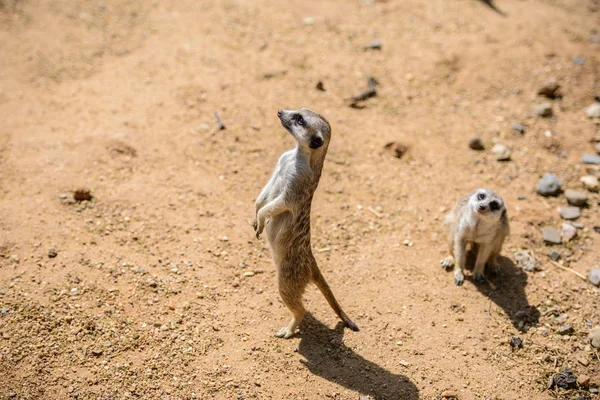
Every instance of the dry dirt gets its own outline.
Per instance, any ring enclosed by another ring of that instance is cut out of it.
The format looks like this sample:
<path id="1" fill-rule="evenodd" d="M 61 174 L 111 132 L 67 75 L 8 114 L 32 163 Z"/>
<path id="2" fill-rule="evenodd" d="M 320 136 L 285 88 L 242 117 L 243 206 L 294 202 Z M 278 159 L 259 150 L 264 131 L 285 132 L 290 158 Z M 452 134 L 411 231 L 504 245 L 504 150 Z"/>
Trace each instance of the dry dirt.
<path id="1" fill-rule="evenodd" d="M 590 377 L 592 389 L 600 384 L 600 361 L 586 339 L 590 328 L 600 322 L 599 289 L 550 263 L 547 254 L 554 249 L 562 255 L 561 262 L 584 275 L 599 263 L 600 235 L 592 229 L 600 220 L 599 194 L 590 194 L 589 208 L 583 209 L 577 238 L 566 245 L 545 246 L 540 228 L 562 226 L 557 209 L 567 203 L 564 197 L 542 198 L 534 190 L 543 172 L 555 172 L 567 188 L 581 189 L 580 175 L 600 173 L 580 161 L 600 127 L 583 112 L 600 92 L 599 0 L 497 0 L 501 14 L 477 0 L 295 1 L 0 0 L 0 396 L 24 399 L 191 399 L 434 399 L 453 393 L 461 399 L 598 399 L 588 388 L 545 390 L 548 376 L 564 368 Z M 311 313 L 295 337 L 287 341 L 272 336 L 290 317 L 279 298 L 269 247 L 252 232 L 254 201 L 281 153 L 295 144 L 277 120 L 276 109 L 305 107 L 315 109 L 329 118 L 334 132 L 323 174 L 313 205 L 313 245 L 322 270 L 348 315 L 362 328 L 358 333 L 344 330 L 316 288 L 309 289 L 304 300 Z M 461 195 L 481 185 L 498 191 L 508 204 L 512 235 L 505 246 L 502 272 L 484 285 L 454 286 L 452 275 L 438 266 L 447 249 L 441 219 Z M 370 75 L 379 80 L 378 95 L 353 109 L 345 99 L 363 90 Z M 526 273 L 514 264 L 513 253 L 521 248 L 536 255 L 540 271 Z M 535 94 L 549 78 L 559 81 L 563 98 L 547 100 Z M 512 161 L 497 162 L 490 150 L 496 141 L 512 148 Z M 535 118 L 532 107 L 546 100 L 553 104 L 553 118 Z M 481 135 L 487 149 L 479 152 L 468 149 L 468 138 Z M 74 202 L 72 193 L 79 188 L 91 189 L 92 201 Z M 397 141 L 403 153 L 399 159 L 383 147 Z M 383 50 L 364 51 L 365 44 L 380 38 Z M 517 335 L 524 347 L 513 351 L 507 341 Z M 218 131 L 213 112 L 218 112 L 227 128 Z M 571 323 L 573 333 L 558 335 L 559 327 Z M 513 131 L 514 122 L 526 126 L 524 135 Z M 572 62 L 575 56 L 586 57 L 583 65 Z M 315 89 L 320 80 L 326 91 Z"/>

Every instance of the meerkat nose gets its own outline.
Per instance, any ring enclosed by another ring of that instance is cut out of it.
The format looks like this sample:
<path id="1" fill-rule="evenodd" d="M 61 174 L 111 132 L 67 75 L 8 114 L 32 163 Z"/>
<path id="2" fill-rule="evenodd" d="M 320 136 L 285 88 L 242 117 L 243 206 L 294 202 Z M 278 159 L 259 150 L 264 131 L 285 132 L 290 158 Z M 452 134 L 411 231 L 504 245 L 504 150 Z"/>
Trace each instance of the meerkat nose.
<path id="1" fill-rule="evenodd" d="M 278 110 L 277 115 L 279 117 L 281 117 L 283 115 L 283 111 L 282 110 Z"/>
<path id="2" fill-rule="evenodd" d="M 483 205 L 478 205 L 478 210 L 481 211 L 485 211 L 486 207 Z"/>

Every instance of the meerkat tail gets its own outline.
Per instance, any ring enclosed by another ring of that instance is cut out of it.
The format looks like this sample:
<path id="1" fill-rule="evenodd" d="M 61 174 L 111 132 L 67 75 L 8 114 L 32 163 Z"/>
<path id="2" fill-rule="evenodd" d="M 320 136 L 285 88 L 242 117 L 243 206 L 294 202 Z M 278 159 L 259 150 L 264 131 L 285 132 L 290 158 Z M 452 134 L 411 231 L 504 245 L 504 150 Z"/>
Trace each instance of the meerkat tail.
<path id="1" fill-rule="evenodd" d="M 313 272 L 313 280 L 315 284 L 322 293 L 331 307 L 341 320 L 345 323 L 347 327 L 354 331 L 359 331 L 359 329 L 355 323 L 347 316 L 335 298 L 329 286 L 320 272 L 316 267 Z"/>

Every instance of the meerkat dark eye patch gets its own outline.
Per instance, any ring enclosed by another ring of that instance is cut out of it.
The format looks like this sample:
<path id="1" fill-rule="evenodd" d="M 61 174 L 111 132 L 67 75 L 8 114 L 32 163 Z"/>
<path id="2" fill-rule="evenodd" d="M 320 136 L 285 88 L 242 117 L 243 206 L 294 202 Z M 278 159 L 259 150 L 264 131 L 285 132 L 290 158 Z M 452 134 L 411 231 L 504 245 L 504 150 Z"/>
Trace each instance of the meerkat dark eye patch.
<path id="1" fill-rule="evenodd" d="M 477 199 L 480 200 L 484 200 L 486 196 L 484 193 L 481 193 L 477 195 Z"/>
<path id="2" fill-rule="evenodd" d="M 310 145 L 309 143 L 310 148 L 315 149 L 320 148 L 323 144 L 323 139 L 317 136 L 313 136 L 315 137 L 311 138 Z"/>
<path id="3" fill-rule="evenodd" d="M 499 203 L 497 201 L 493 201 L 491 202 L 490 202 L 489 206 L 492 211 L 495 211 L 499 209 L 500 207 Z"/>
<path id="4" fill-rule="evenodd" d="M 302 115 L 299 114 L 295 114 L 294 117 L 294 119 L 298 125 L 303 126 L 303 127 L 306 126 L 306 122 L 302 116 Z"/>

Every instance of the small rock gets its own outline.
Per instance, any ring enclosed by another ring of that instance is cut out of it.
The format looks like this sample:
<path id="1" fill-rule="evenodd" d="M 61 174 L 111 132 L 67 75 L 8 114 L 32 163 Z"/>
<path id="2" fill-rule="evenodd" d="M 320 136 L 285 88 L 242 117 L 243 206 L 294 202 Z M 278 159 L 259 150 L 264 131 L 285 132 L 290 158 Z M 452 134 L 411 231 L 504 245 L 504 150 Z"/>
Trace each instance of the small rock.
<path id="1" fill-rule="evenodd" d="M 50 249 L 48 252 L 48 256 L 49 258 L 53 258 L 57 257 L 57 253 L 55 249 Z"/>
<path id="2" fill-rule="evenodd" d="M 307 17 L 303 19 L 303 23 L 308 26 L 313 25 L 314 23 L 314 18 L 310 17 Z"/>
<path id="3" fill-rule="evenodd" d="M 326 91 L 324 85 L 325 84 L 321 81 L 318 81 L 316 85 L 316 89 L 320 91 Z"/>
<path id="4" fill-rule="evenodd" d="M 584 366 L 588 366 L 589 364 L 589 360 L 587 358 L 579 357 L 581 358 L 577 358 L 577 360 L 580 364 Z"/>
<path id="5" fill-rule="evenodd" d="M 588 278 L 589 282 L 596 286 L 600 286 L 600 268 L 595 268 L 591 270 L 588 276 Z"/>
<path id="6" fill-rule="evenodd" d="M 561 335 L 571 335 L 574 333 L 574 329 L 572 325 L 568 324 L 563 326 L 558 330 L 558 334 Z"/>
<path id="7" fill-rule="evenodd" d="M 577 379 L 573 374 L 572 370 L 568 369 L 565 369 L 560 372 L 554 375 L 553 380 L 554 384 L 559 387 L 565 389 L 573 388 L 576 384 Z"/>
<path id="8" fill-rule="evenodd" d="M 568 220 L 573 220 L 578 218 L 581 216 L 581 212 L 579 207 L 569 206 L 568 206 L 561 208 L 559 211 L 561 218 Z"/>
<path id="9" fill-rule="evenodd" d="M 589 388 L 589 392 L 592 394 L 596 394 L 596 395 L 600 393 L 600 390 L 597 388 Z"/>
<path id="10" fill-rule="evenodd" d="M 517 132 L 523 134 L 525 130 L 525 128 L 522 124 L 518 123 L 514 123 L 516 124 L 513 124 L 513 129 Z"/>
<path id="11" fill-rule="evenodd" d="M 552 109 L 552 105 L 549 103 L 543 103 L 535 106 L 534 109 L 535 114 L 541 117 L 551 117 L 553 113 Z"/>
<path id="12" fill-rule="evenodd" d="M 103 354 L 103 350 L 99 349 L 94 349 L 90 352 L 95 356 L 101 356 Z"/>
<path id="13" fill-rule="evenodd" d="M 541 195 L 546 197 L 551 196 L 556 196 L 561 192 L 562 183 L 557 176 L 551 173 L 545 173 L 538 183 L 537 190 L 536 188 L 537 193 Z"/>
<path id="14" fill-rule="evenodd" d="M 248 271 L 244 273 L 243 276 L 246 277 L 253 277 L 255 274 L 256 273 L 252 271 Z"/>
<path id="15" fill-rule="evenodd" d="M 368 50 L 381 50 L 382 48 L 382 44 L 381 40 L 377 39 L 364 46 L 365 51 Z"/>
<path id="16" fill-rule="evenodd" d="M 585 153 L 582 158 L 582 162 L 585 164 L 592 164 L 596 165 L 600 164 L 600 155 L 597 154 Z"/>
<path id="17" fill-rule="evenodd" d="M 556 81 L 552 80 L 550 80 L 539 89 L 537 94 L 541 96 L 543 96 L 547 97 L 551 99 L 558 97 L 558 96 L 557 92 L 560 87 L 560 86 Z"/>
<path id="18" fill-rule="evenodd" d="M 554 261 L 558 261 L 560 258 L 560 253 L 558 253 L 558 252 L 554 250 L 549 253 L 549 258 Z"/>
<path id="19" fill-rule="evenodd" d="M 523 270 L 527 271 L 532 272 L 536 270 L 536 265 L 537 263 L 534 257 L 530 255 L 528 251 L 522 250 L 514 253 L 514 258 L 516 262 Z"/>
<path id="20" fill-rule="evenodd" d="M 578 375 L 577 382 L 578 384 L 583 387 L 587 387 L 590 381 L 590 377 L 586 375 L 580 375 L 579 377 Z"/>
<path id="21" fill-rule="evenodd" d="M 586 58 L 581 56 L 573 56 L 572 59 L 573 63 L 577 65 L 581 65 L 585 64 Z"/>
<path id="22" fill-rule="evenodd" d="M 561 233 L 562 243 L 567 243 L 573 239 L 577 234 L 577 232 L 576 227 L 569 223 L 564 223 L 562 224 Z"/>
<path id="23" fill-rule="evenodd" d="M 509 343 L 513 350 L 514 349 L 521 348 L 523 347 L 523 343 L 521 338 L 517 337 L 512 337 L 509 341 Z"/>
<path id="24" fill-rule="evenodd" d="M 484 150 L 484 146 L 482 141 L 480 137 L 472 137 L 470 140 L 469 138 L 468 147 L 474 150 Z"/>
<path id="25" fill-rule="evenodd" d="M 408 367 L 410 364 L 405 360 L 401 360 L 400 359 L 399 364 L 405 367 Z"/>
<path id="26" fill-rule="evenodd" d="M 3 314 L 5 314 L 9 312 L 9 308 L 5 307 L 4 307 L 0 309 L 0 313 Z"/>
<path id="27" fill-rule="evenodd" d="M 402 144 L 397 142 L 388 142 L 384 147 L 384 149 L 388 151 L 395 157 L 399 159 L 403 157 L 407 152 L 408 150 L 408 146 Z"/>
<path id="28" fill-rule="evenodd" d="M 7 396 L 8 398 L 12 398 L 16 397 L 16 393 L 14 392 L 8 392 Z"/>
<path id="29" fill-rule="evenodd" d="M 600 187 L 599 182 L 597 177 L 592 175 L 588 175 L 581 177 L 580 180 L 588 191 L 594 192 L 598 192 Z"/>
<path id="30" fill-rule="evenodd" d="M 566 197 L 569 204 L 580 207 L 586 205 L 588 198 L 587 194 L 582 192 L 570 189 L 565 190 L 565 197 Z"/>
<path id="31" fill-rule="evenodd" d="M 547 243 L 552 244 L 560 244 L 562 243 L 560 233 L 556 229 L 552 228 L 543 228 L 542 231 L 543 236 L 543 240 Z"/>
<path id="32" fill-rule="evenodd" d="M 444 398 L 456 398 L 458 397 L 458 393 L 456 391 L 450 390 L 446 390 L 441 393 L 441 397 Z"/>
<path id="33" fill-rule="evenodd" d="M 496 144 L 491 150 L 492 152 L 495 156 L 497 161 L 506 161 L 510 160 L 511 152 L 509 148 L 501 144 Z"/>
<path id="34" fill-rule="evenodd" d="M 74 200 L 79 201 L 90 201 L 92 198 L 91 191 L 88 189 L 78 189 L 74 191 L 73 196 Z"/>
<path id="35" fill-rule="evenodd" d="M 587 108 L 586 109 L 586 113 L 589 118 L 600 118 L 600 102 L 595 102 Z"/>

